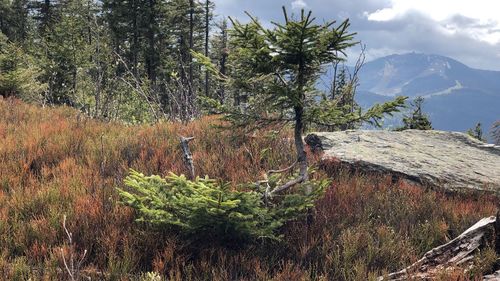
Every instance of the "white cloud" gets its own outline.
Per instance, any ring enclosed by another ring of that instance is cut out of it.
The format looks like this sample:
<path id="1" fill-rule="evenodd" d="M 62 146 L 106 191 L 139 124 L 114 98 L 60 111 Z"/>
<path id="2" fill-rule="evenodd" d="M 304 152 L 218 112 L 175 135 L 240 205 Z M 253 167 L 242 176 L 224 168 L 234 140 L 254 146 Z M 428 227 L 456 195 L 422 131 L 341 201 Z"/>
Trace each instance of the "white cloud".
<path id="1" fill-rule="evenodd" d="M 282 5 L 292 8 L 292 3 L 305 2 L 296 8 L 311 9 L 318 22 L 336 19 L 340 21 L 348 16 L 351 20 L 351 26 L 350 31 L 357 32 L 356 39 L 367 45 L 367 60 L 390 54 L 414 51 L 421 53 L 445 55 L 456 59 L 472 67 L 483 69 L 500 70 L 500 14 L 500 0 L 301 0 L 213 0 L 216 5 L 216 14 L 230 16 L 245 22 L 250 21 L 243 11 L 247 11 L 261 20 L 267 27 L 271 21 L 283 22 L 283 16 L 281 10 Z M 358 48 L 349 49 L 348 64 L 352 64 L 359 52 Z M 385 18 L 376 12 L 387 9 Z M 380 17 L 375 22 L 376 16 Z"/>
<path id="2" fill-rule="evenodd" d="M 500 26 L 500 1 L 496 0 L 477 0 L 473 1 L 467 0 L 391 0 L 392 4 L 389 8 L 379 9 L 372 13 L 365 13 L 365 16 L 372 21 L 389 21 L 398 19 L 403 17 L 410 12 L 417 12 L 427 16 L 438 24 L 445 34 L 463 33 L 475 39 L 492 44 L 500 43 Z M 449 23 L 450 19 L 457 15 L 477 21 L 474 25 L 464 26 L 455 26 Z"/>
<path id="3" fill-rule="evenodd" d="M 368 16 L 375 20 L 390 20 L 407 12 L 412 10 L 421 12 L 429 16 L 433 19 L 439 21 L 444 20 L 452 16 L 457 14 L 472 18 L 493 19 L 500 20 L 500 15 L 498 11 L 500 8 L 500 2 L 497 0 L 477 0 L 473 1 L 467 0 L 391 0 L 392 4 L 389 8 L 380 9 Z"/>
<path id="4" fill-rule="evenodd" d="M 302 9 L 306 7 L 307 7 L 307 3 L 303 0 L 295 0 L 291 3 L 292 9 Z"/>

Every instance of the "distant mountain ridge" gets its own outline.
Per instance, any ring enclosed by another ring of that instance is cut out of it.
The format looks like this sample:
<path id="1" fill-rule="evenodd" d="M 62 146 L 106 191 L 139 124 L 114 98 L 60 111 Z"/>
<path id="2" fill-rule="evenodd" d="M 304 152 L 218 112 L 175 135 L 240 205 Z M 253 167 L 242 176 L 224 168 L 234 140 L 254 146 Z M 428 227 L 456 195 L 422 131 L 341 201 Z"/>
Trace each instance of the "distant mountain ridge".
<path id="1" fill-rule="evenodd" d="M 397 55 L 392 55 L 376 59 L 365 64 L 359 73 L 360 83 L 358 88 L 357 101 L 362 107 L 367 107 L 374 103 L 387 101 L 398 95 L 408 96 L 410 100 L 418 96 L 425 97 L 424 111 L 429 114 L 434 127 L 439 130 L 464 131 L 474 126 L 478 121 L 483 124 L 486 133 L 495 120 L 500 120 L 500 71 L 482 70 L 471 68 L 456 60 L 444 56 L 415 53 Z"/>
<path id="2" fill-rule="evenodd" d="M 365 64 L 363 68 L 360 72 L 361 83 L 359 89 L 382 95 L 392 96 L 405 93 L 404 94 L 411 97 L 420 96 L 429 97 L 435 95 L 448 94 L 454 91 L 466 88 L 484 91 L 500 95 L 500 71 L 490 71 L 474 69 L 467 66 L 453 59 L 444 56 L 413 53 L 399 55 L 392 55 L 374 60 Z"/>

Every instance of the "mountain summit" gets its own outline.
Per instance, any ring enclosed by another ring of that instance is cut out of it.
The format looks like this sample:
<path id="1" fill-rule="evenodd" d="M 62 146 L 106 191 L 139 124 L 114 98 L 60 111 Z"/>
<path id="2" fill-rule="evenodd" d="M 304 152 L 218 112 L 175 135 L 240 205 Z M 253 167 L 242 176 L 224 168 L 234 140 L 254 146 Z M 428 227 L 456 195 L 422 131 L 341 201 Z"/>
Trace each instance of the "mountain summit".
<path id="1" fill-rule="evenodd" d="M 488 93 L 496 93 L 500 95 L 500 71 L 489 71 L 473 69 L 453 59 L 444 56 L 413 53 L 399 55 L 393 55 L 377 59 L 366 64 L 360 73 L 361 83 L 359 89 L 369 91 L 376 94 L 381 95 L 391 96 L 403 94 L 411 97 L 419 96 L 430 97 L 436 95 L 448 94 L 463 89 L 471 89 L 478 90 Z"/>
<path id="2" fill-rule="evenodd" d="M 495 120 L 500 119 L 500 71 L 490 71 L 471 68 L 460 62 L 444 56 L 415 53 L 398 55 L 392 55 L 374 60 L 366 63 L 359 73 L 360 81 L 358 96 L 358 102 L 363 106 L 367 106 L 377 102 L 383 102 L 395 96 L 402 95 L 412 98 L 422 96 L 426 98 L 424 109 L 430 116 L 434 128 L 442 130 L 459 131 L 465 131 L 480 121 L 484 126 L 485 131 L 489 129 Z"/>

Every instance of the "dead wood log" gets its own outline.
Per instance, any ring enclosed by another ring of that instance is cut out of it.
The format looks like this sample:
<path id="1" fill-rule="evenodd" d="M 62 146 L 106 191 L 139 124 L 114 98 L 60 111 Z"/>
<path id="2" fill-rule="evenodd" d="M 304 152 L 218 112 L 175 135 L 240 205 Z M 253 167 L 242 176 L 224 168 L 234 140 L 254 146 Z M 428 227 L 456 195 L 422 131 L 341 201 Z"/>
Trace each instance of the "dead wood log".
<path id="1" fill-rule="evenodd" d="M 184 159 L 186 165 L 189 171 L 190 175 L 190 179 L 193 180 L 195 179 L 195 172 L 193 159 L 189 146 L 189 142 L 195 139 L 193 138 L 195 137 L 185 137 L 181 136 L 180 139 L 181 147 L 183 151 Z"/>
<path id="2" fill-rule="evenodd" d="M 497 271 L 492 274 L 487 275 L 483 277 L 483 281 L 499 281 L 500 279 L 500 270 Z"/>
<path id="3" fill-rule="evenodd" d="M 396 281 L 397 280 L 431 280 L 438 275 L 444 272 L 460 268 L 471 268 L 474 257 L 486 244 L 491 245 L 495 242 L 498 232 L 497 217 L 493 216 L 482 219 L 453 240 L 445 244 L 428 251 L 420 260 L 400 271 L 392 273 L 378 278 L 379 281 L 386 280 Z M 500 280 L 500 271 L 491 275 L 485 276 L 485 280 Z"/>

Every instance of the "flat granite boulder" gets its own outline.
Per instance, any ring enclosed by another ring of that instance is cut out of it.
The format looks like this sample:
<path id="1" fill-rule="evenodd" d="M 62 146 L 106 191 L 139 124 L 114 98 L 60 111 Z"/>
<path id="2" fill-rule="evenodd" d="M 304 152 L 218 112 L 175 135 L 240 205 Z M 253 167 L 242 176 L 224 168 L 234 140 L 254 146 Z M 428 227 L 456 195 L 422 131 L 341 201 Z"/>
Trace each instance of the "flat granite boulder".
<path id="1" fill-rule="evenodd" d="M 318 140 L 324 151 L 323 160 L 337 160 L 351 167 L 373 172 L 393 174 L 428 186 L 442 188 L 451 191 L 460 191 L 475 190 L 500 192 L 500 147 L 486 144 L 476 140 L 465 134 L 455 132 L 408 130 L 399 132 L 380 130 L 356 130 L 354 131 L 332 132 L 320 132 L 311 134 L 305 140 L 315 140 L 316 147 Z"/>

